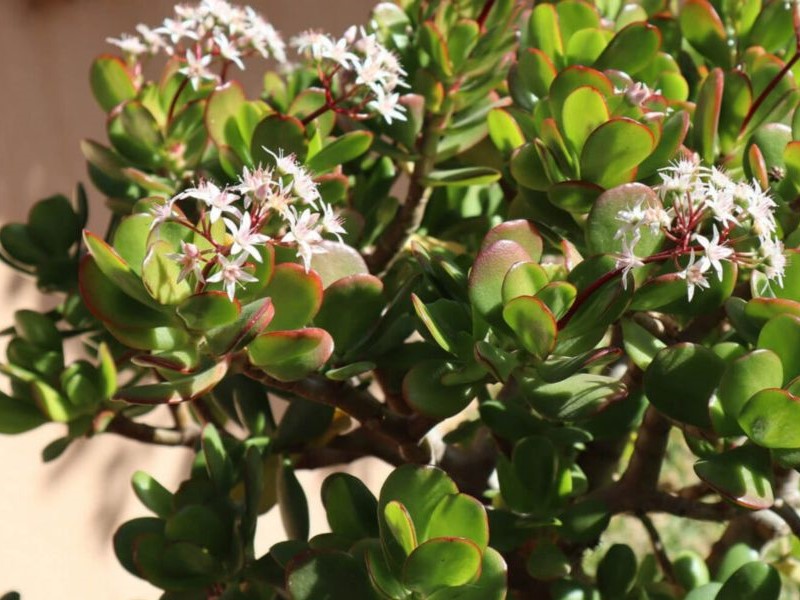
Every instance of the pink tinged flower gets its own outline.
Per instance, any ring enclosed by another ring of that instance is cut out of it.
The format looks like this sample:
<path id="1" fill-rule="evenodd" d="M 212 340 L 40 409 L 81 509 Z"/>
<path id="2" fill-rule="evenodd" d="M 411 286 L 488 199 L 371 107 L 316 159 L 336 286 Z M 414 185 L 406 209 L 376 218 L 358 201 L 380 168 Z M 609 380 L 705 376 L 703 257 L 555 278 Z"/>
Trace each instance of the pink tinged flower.
<path id="1" fill-rule="evenodd" d="M 218 255 L 217 259 L 219 263 L 219 270 L 207 279 L 208 283 L 222 282 L 225 289 L 230 300 L 233 301 L 237 284 L 241 286 L 244 283 L 254 282 L 258 279 L 242 269 L 248 254 L 242 254 L 233 260 L 228 259 L 222 255 Z"/>
<path id="2" fill-rule="evenodd" d="M 777 226 L 773 212 L 776 204 L 769 196 L 766 192 L 762 191 L 754 180 L 752 186 L 748 186 L 744 200 L 744 209 L 751 219 L 756 235 L 764 237 L 775 232 Z"/>
<path id="3" fill-rule="evenodd" d="M 202 265 L 202 259 L 201 252 L 196 245 L 181 241 L 181 253 L 176 253 L 166 254 L 167 258 L 174 260 L 182 267 L 176 282 L 180 282 L 188 277 L 193 272 L 199 282 L 203 282 Z"/>
<path id="4" fill-rule="evenodd" d="M 189 197 L 197 199 L 201 201 L 210 207 L 209 218 L 212 223 L 216 222 L 224 213 L 240 216 L 240 210 L 231 204 L 240 198 L 239 196 L 217 186 L 209 181 L 204 181 L 198 187 L 185 190 L 177 198 L 179 199 Z"/>
<path id="5" fill-rule="evenodd" d="M 254 49 L 260 53 L 262 57 L 267 58 L 271 55 L 274 59 L 280 63 L 286 63 L 285 43 L 273 26 L 267 22 L 257 13 L 250 7 L 245 7 L 245 13 L 247 20 L 244 29 L 244 34 L 249 40 Z"/>
<path id="6" fill-rule="evenodd" d="M 707 289 L 711 286 L 704 274 L 709 269 L 709 264 L 705 261 L 695 262 L 695 255 L 694 250 L 691 250 L 689 262 L 683 271 L 678 272 L 678 276 L 686 281 L 687 285 L 687 298 L 691 302 L 695 292 L 695 288 Z"/>
<path id="7" fill-rule="evenodd" d="M 625 97 L 630 103 L 636 106 L 641 106 L 653 93 L 645 83 L 637 82 L 629 86 L 625 91 Z"/>
<path id="8" fill-rule="evenodd" d="M 277 184 L 272 177 L 272 170 L 259 166 L 251 171 L 246 167 L 244 167 L 243 173 L 240 177 L 240 183 L 232 188 L 244 195 L 245 208 L 249 207 L 251 202 L 251 197 L 258 204 L 263 203 L 269 196 L 273 186 Z"/>
<path id="9" fill-rule="evenodd" d="M 163 223 L 171 219 L 175 215 L 173 207 L 174 199 L 164 202 L 157 202 L 151 207 L 149 211 L 153 218 L 150 228 L 152 230 L 158 227 Z"/>
<path id="10" fill-rule="evenodd" d="M 704 254 L 700 262 L 705 262 L 706 266 L 706 271 L 709 267 L 713 267 L 720 281 L 723 277 L 721 260 L 730 260 L 734 253 L 733 248 L 727 246 L 719 243 L 719 232 L 715 224 L 713 228 L 713 235 L 711 239 L 699 234 L 695 234 L 694 239 L 702 246 Z"/>
<path id="11" fill-rule="evenodd" d="M 310 268 L 310 262 L 313 254 L 325 251 L 318 246 L 323 241 L 317 222 L 320 216 L 318 213 L 313 213 L 306 208 L 299 216 L 296 211 L 292 207 L 286 215 L 289 222 L 289 231 L 282 238 L 281 242 L 291 243 L 295 243 L 298 249 L 297 256 L 303 260 L 307 272 Z"/>
<path id="12" fill-rule="evenodd" d="M 308 30 L 296 36 L 289 43 L 296 48 L 299 54 L 310 55 L 312 59 L 319 60 L 324 58 L 335 44 L 331 38 L 325 34 L 317 31 Z"/>
<path id="13" fill-rule="evenodd" d="M 213 38 L 221 57 L 235 64 L 240 70 L 246 70 L 241 59 L 241 53 L 231 42 L 226 36 L 220 33 Z"/>
<path id="14" fill-rule="evenodd" d="M 118 47 L 126 54 L 137 57 L 148 52 L 148 46 L 138 37 L 127 34 L 123 34 L 118 38 L 106 38 L 106 42 Z"/>
<path id="15" fill-rule="evenodd" d="M 346 38 L 341 38 L 331 45 L 323 49 L 322 56 L 340 65 L 345 69 L 354 68 L 359 62 L 359 58 L 349 50 L 350 44 Z"/>
<path id="16" fill-rule="evenodd" d="M 162 26 L 154 31 L 165 35 L 170 38 L 171 42 L 174 44 L 178 43 L 182 38 L 187 38 L 197 40 L 199 35 L 192 29 L 193 21 L 187 18 L 186 20 L 172 19 L 165 19 Z"/>
<path id="17" fill-rule="evenodd" d="M 402 121 L 406 121 L 405 108 L 399 102 L 399 93 L 387 93 L 382 89 L 378 89 L 375 93 L 375 99 L 369 102 L 367 106 L 385 119 L 388 124 L 391 124 L 393 120 Z"/>
<path id="18" fill-rule="evenodd" d="M 164 39 L 158 31 L 150 28 L 143 24 L 137 24 L 136 30 L 151 54 L 155 54 L 163 49 L 167 55 L 173 55 L 173 48 Z"/>
<path id="19" fill-rule="evenodd" d="M 258 250 L 257 245 L 262 245 L 271 239 L 269 236 L 260 233 L 253 228 L 250 214 L 246 212 L 238 225 L 230 219 L 222 218 L 233 239 L 231 250 L 231 254 L 235 256 L 245 252 L 258 262 L 262 262 L 262 257 Z"/>
<path id="20" fill-rule="evenodd" d="M 628 277 L 632 269 L 644 266 L 645 263 L 635 255 L 633 248 L 638 240 L 636 240 L 631 244 L 627 239 L 623 239 L 622 244 L 622 252 L 617 255 L 617 259 L 615 265 L 615 269 L 622 269 L 621 278 L 623 288 L 627 290 Z"/>
<path id="21" fill-rule="evenodd" d="M 179 72 L 187 77 L 191 82 L 193 89 L 197 90 L 203 80 L 212 81 L 218 81 L 218 76 L 207 67 L 211 64 L 212 56 L 208 55 L 197 56 L 193 51 L 187 49 L 186 56 L 186 65 L 179 69 Z"/>
<path id="22" fill-rule="evenodd" d="M 323 204 L 322 222 L 321 227 L 324 232 L 335 235 L 339 242 L 343 243 L 340 233 L 341 234 L 347 233 L 343 226 L 343 219 L 341 215 L 334 212 L 332 206 L 328 204 Z"/>

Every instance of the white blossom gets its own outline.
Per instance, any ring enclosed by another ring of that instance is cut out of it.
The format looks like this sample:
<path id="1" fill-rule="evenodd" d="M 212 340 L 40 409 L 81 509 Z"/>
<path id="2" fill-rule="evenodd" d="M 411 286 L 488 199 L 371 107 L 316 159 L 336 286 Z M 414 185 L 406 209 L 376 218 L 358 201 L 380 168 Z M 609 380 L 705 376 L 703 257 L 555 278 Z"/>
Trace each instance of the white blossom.
<path id="1" fill-rule="evenodd" d="M 246 70 L 241 59 L 241 53 L 231 42 L 225 35 L 220 33 L 213 38 L 221 57 L 235 64 L 240 70 Z"/>
<path id="2" fill-rule="evenodd" d="M 389 125 L 393 120 L 402 121 L 406 121 L 405 111 L 405 107 L 399 104 L 399 93 L 392 93 L 388 94 L 381 89 L 375 92 L 375 98 L 366 105 L 376 113 L 382 116 Z"/>
<path id="3" fill-rule="evenodd" d="M 155 202 L 149 209 L 150 214 L 154 217 L 149 229 L 153 230 L 158 227 L 163 223 L 171 219 L 175 215 L 173 206 L 174 202 L 174 198 L 165 202 Z"/>
<path id="4" fill-rule="evenodd" d="M 284 235 L 281 241 L 287 243 L 295 243 L 297 246 L 297 256 L 303 260 L 307 272 L 310 268 L 310 263 L 313 254 L 321 252 L 318 245 L 323 239 L 320 233 L 320 229 L 317 224 L 320 215 L 317 213 L 312 213 L 309 209 L 305 209 L 299 216 L 297 212 L 293 207 L 288 211 L 287 216 L 289 223 L 289 232 Z"/>
<path id="5" fill-rule="evenodd" d="M 735 251 L 730 247 L 719 243 L 719 232 L 715 224 L 713 228 L 713 235 L 711 239 L 699 234 L 694 234 L 695 241 L 699 243 L 702 248 L 704 253 L 701 262 L 705 261 L 706 269 L 713 267 L 720 281 L 723 277 L 721 260 L 730 260 Z"/>
<path id="6" fill-rule="evenodd" d="M 615 266 L 616 269 L 622 269 L 621 278 L 623 288 L 627 290 L 628 277 L 632 269 L 644 266 L 645 263 L 635 255 L 633 248 L 636 242 L 630 243 L 628 239 L 623 238 L 622 243 L 622 249 L 621 253 L 617 255 Z"/>
<path id="7" fill-rule="evenodd" d="M 689 261 L 686 267 L 683 271 L 678 272 L 678 276 L 686 281 L 687 287 L 687 293 L 688 299 L 691 303 L 695 292 L 695 287 L 708 289 L 710 284 L 704 274 L 709 267 L 708 263 L 704 261 L 695 262 L 695 255 L 694 250 L 691 250 Z"/>
<path id="8" fill-rule="evenodd" d="M 341 234 L 347 233 L 343 226 L 343 217 L 339 214 L 335 213 L 331 205 L 327 204 L 323 204 L 323 208 L 321 228 L 325 232 L 335 235 L 339 242 L 342 243 Z"/>
<path id="9" fill-rule="evenodd" d="M 199 56 L 191 50 L 187 50 L 185 57 L 186 65 L 179 69 L 180 73 L 185 75 L 191 82 L 193 89 L 197 90 L 203 80 L 217 81 L 219 77 L 208 68 L 212 60 L 212 55 L 203 55 Z"/>
<path id="10" fill-rule="evenodd" d="M 256 245 L 262 245 L 271 239 L 270 237 L 255 230 L 254 230 L 250 214 L 246 211 L 238 224 L 227 218 L 222 218 L 232 237 L 233 241 L 231 248 L 231 254 L 235 256 L 244 253 L 249 254 L 252 258 L 258 262 L 262 262 L 262 257 Z"/>
<path id="11" fill-rule="evenodd" d="M 125 53 L 135 57 L 148 52 L 149 50 L 148 46 L 138 37 L 127 34 L 123 34 L 118 38 L 107 38 L 105 41 L 120 48 Z"/>
<path id="12" fill-rule="evenodd" d="M 242 282 L 256 282 L 257 278 L 246 272 L 243 267 L 248 254 L 241 254 L 234 260 L 229 260 L 222 255 L 218 255 L 219 269 L 216 273 L 207 278 L 207 282 L 211 283 L 218 282 L 222 282 L 228 296 L 231 301 L 233 301 L 237 284 L 242 285 Z"/>
<path id="13" fill-rule="evenodd" d="M 264 203 L 270 194 L 271 188 L 276 184 L 273 179 L 272 172 L 269 168 L 265 168 L 259 165 L 256 169 L 250 170 L 245 166 L 240 177 L 240 183 L 232 188 L 233 189 L 245 195 L 245 208 L 248 208 L 252 199 L 259 203 Z"/>
<path id="14" fill-rule="evenodd" d="M 230 213 L 239 216 L 241 211 L 232 204 L 240 197 L 225 189 L 221 189 L 210 181 L 204 181 L 197 187 L 186 190 L 177 196 L 177 200 L 188 197 L 194 198 L 201 201 L 210 207 L 209 218 L 212 223 L 217 221 L 222 215 L 222 213 Z"/>
<path id="15" fill-rule="evenodd" d="M 760 239 L 759 253 L 763 260 L 763 264 L 765 273 L 769 279 L 777 281 L 780 286 L 783 287 L 783 279 L 787 263 L 787 259 L 785 255 L 783 243 L 770 237 Z"/>

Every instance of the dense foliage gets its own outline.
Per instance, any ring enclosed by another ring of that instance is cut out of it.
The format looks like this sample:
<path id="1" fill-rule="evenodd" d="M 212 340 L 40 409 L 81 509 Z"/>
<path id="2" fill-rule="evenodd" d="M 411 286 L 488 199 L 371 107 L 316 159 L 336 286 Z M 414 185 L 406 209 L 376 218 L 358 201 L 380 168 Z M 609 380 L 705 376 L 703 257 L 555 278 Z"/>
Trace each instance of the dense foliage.
<path id="1" fill-rule="evenodd" d="M 84 188 L 35 203 L 26 222 L 0 228 L 0 257 L 60 300 L 51 312 L 20 310 L 6 331 L 8 394 L 0 394 L 0 433 L 19 434 L 48 422 L 64 423 L 66 433 L 43 451 L 53 461 L 76 439 L 109 433 L 148 443 L 190 447 L 197 453 L 190 475 L 173 493 L 142 471 L 133 475 L 133 490 L 152 515 L 126 522 L 113 537 L 122 567 L 164 590 L 163 599 L 431 599 L 770 599 L 797 597 L 800 440 L 800 114 L 800 8 L 785 0 L 561 0 L 401 0 L 376 6 L 365 27 L 351 27 L 340 38 L 311 30 L 285 41 L 262 16 L 219 0 L 180 6 L 159 26 L 109 40 L 121 54 L 99 56 L 91 66 L 90 86 L 106 117 L 108 140 L 82 142 L 90 179 L 112 213 L 105 235 L 84 230 L 89 206 Z M 309 538 L 308 503 L 295 471 L 342 464 L 369 455 L 396 466 L 376 498 L 360 480 L 343 472 L 326 478 L 321 494 L 331 532 Z M 280 511 L 288 539 L 257 556 L 253 542 L 259 516 L 274 507 Z M 725 524 L 705 544 L 708 557 L 662 542 L 662 533 L 682 528 L 681 543 L 696 548 L 703 521 Z M 261 92 L 250 96 L 232 77 L 242 68 L 264 73 Z M 65 362 L 64 345 L 78 340 L 84 357 Z M 630 533 L 636 520 L 645 526 L 647 546 Z M 173 423 L 153 426 L 152 411 Z"/>

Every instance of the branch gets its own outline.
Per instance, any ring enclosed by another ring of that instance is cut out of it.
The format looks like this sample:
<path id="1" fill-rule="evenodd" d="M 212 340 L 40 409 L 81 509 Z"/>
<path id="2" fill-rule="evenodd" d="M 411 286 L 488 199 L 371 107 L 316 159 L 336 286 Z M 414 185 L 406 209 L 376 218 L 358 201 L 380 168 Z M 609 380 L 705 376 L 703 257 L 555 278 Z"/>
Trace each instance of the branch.
<path id="1" fill-rule="evenodd" d="M 616 495 L 627 495 L 633 491 L 655 491 L 666 451 L 671 423 L 653 407 L 649 406 L 646 411 L 636 439 L 632 456 L 624 474 L 616 486 L 620 491 Z"/>
<path id="2" fill-rule="evenodd" d="M 243 374 L 274 389 L 286 391 L 311 401 L 337 408 L 359 421 L 364 427 L 392 440 L 399 445 L 401 454 L 409 461 L 423 463 L 428 461 L 430 455 L 418 443 L 421 436 L 417 433 L 423 428 L 416 419 L 402 416 L 390 410 L 368 391 L 355 388 L 344 383 L 329 380 L 319 375 L 313 375 L 295 382 L 282 382 L 252 367 L 244 367 Z"/>
<path id="3" fill-rule="evenodd" d="M 800 538 L 800 517 L 794 507 L 792 506 L 781 498 L 778 498 L 770 509 L 773 512 L 782 518 L 789 527 L 794 535 Z"/>
<path id="4" fill-rule="evenodd" d="M 306 448 L 294 464 L 296 469 L 314 469 L 352 463 L 356 460 L 368 457 L 374 457 L 394 466 L 400 466 L 406 462 L 394 444 L 388 443 L 386 438 L 364 428 L 359 428 L 352 433 L 334 438 L 325 446 Z"/>
<path id="5" fill-rule="evenodd" d="M 104 431 L 115 433 L 124 437 L 145 443 L 168 446 L 183 446 L 193 448 L 200 437 L 201 433 L 199 428 L 194 427 L 182 429 L 172 429 L 152 426 L 132 420 L 118 412 L 109 422 Z"/>
<path id="6" fill-rule="evenodd" d="M 650 539 L 654 554 L 657 560 L 666 580 L 674 585 L 678 585 L 673 565 L 668 556 L 660 535 L 651 518 L 645 512 L 639 512 L 637 516 L 647 532 Z"/>
<path id="7" fill-rule="evenodd" d="M 422 137 L 418 145 L 420 156 L 414 164 L 406 199 L 387 228 L 378 239 L 374 252 L 364 257 L 371 272 L 376 273 L 383 271 L 402 246 L 405 241 L 418 227 L 422 220 L 431 190 L 423 182 L 433 168 L 436 158 L 436 151 L 442 129 L 447 121 L 447 115 L 428 115 L 423 126 Z"/>

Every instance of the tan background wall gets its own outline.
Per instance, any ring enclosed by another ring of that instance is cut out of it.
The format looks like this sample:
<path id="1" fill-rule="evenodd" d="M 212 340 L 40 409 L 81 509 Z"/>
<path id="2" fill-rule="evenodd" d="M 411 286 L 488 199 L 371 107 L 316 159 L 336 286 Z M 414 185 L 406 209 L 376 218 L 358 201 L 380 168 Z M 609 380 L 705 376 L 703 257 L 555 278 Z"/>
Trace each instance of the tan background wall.
<path id="1" fill-rule="evenodd" d="M 0 594 L 15 588 L 27 600 L 122 600 L 158 598 L 156 589 L 126 573 L 117 563 L 110 546 L 111 533 L 121 522 L 146 513 L 133 496 L 128 482 L 136 469 L 147 470 L 170 488 L 184 477 L 189 451 L 149 447 L 107 436 L 74 446 L 54 464 L 42 465 L 39 451 L 62 432 L 55 424 L 18 437 L 0 437 Z M 69 192 L 77 180 L 87 180 L 77 142 L 86 136 L 104 140 L 103 116 L 92 100 L 86 80 L 92 56 L 109 50 L 103 39 L 133 29 L 140 21 L 154 26 L 171 11 L 171 0 L 0 0 L 0 223 L 20 219 L 35 200 L 57 192 Z M 266 15 L 285 36 L 307 27 L 320 27 L 339 33 L 349 24 L 364 22 L 371 0 L 253 0 L 250 4 Z M 14 309 L 36 306 L 39 301 L 32 284 L 0 264 L 0 329 L 10 322 Z M 262 550 L 268 548 L 270 539 L 283 535 L 279 519 L 274 510 L 259 522 L 259 544 Z M 317 531 L 324 527 L 316 489 L 322 474 L 303 474 L 301 479 L 308 488 Z M 368 474 L 378 486 L 386 469 L 379 464 L 362 461 L 353 466 L 357 474 Z M 99 194 L 91 192 L 95 228 L 102 227 L 104 214 Z"/>

